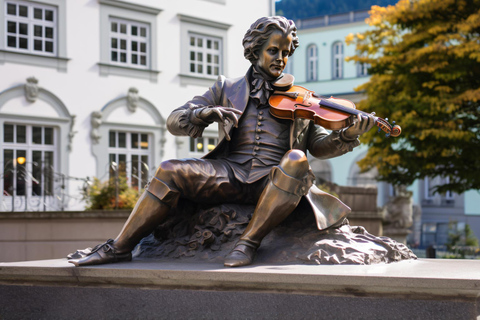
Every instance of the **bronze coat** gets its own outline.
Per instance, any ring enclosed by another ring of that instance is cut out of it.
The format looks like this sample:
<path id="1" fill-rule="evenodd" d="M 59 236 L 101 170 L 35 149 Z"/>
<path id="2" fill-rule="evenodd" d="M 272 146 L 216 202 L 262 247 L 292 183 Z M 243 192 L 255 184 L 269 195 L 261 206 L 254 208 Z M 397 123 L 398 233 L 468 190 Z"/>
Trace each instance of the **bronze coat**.
<path id="1" fill-rule="evenodd" d="M 250 92 L 250 87 L 246 76 L 232 79 L 220 75 L 214 85 L 201 96 L 197 96 L 181 107 L 174 110 L 167 120 L 167 129 L 174 135 L 197 137 L 201 135 L 207 124 L 203 123 L 193 123 L 191 115 L 195 109 L 211 106 L 220 106 L 234 108 L 243 112 L 247 105 Z M 352 142 L 344 142 L 340 137 L 339 132 L 328 133 L 323 127 L 314 124 L 311 120 L 301 119 L 295 119 L 292 123 L 290 130 L 290 149 L 298 149 L 304 152 L 309 151 L 315 158 L 326 159 L 342 155 L 359 145 L 358 139 Z M 307 195 L 305 196 L 310 203 L 316 218 L 318 229 L 325 229 L 342 221 L 350 211 L 349 207 L 333 196 L 320 190 L 316 186 L 312 186 Z M 223 137 L 223 133 L 220 128 L 221 139 L 216 148 L 203 157 L 207 159 L 213 159 L 227 157 L 229 150 L 229 142 Z M 231 132 L 233 124 L 229 123 L 226 128 L 226 132 Z"/>

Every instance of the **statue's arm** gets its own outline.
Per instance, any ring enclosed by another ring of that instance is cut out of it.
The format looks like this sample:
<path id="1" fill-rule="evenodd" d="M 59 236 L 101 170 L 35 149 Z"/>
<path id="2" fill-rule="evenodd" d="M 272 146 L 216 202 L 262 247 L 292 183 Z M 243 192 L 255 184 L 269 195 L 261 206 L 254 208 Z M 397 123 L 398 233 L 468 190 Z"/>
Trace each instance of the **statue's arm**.
<path id="1" fill-rule="evenodd" d="M 338 131 L 333 131 L 330 133 L 322 127 L 311 122 L 307 145 L 309 151 L 315 158 L 324 159 L 333 158 L 344 154 L 352 150 L 360 144 L 358 138 L 353 139 L 349 139 L 344 136 L 344 132 L 342 130 Z"/>
<path id="2" fill-rule="evenodd" d="M 219 77 L 213 86 L 201 96 L 196 96 L 184 105 L 174 110 L 167 119 L 167 128 L 170 133 L 177 136 L 183 136 L 187 135 L 194 138 L 202 136 L 204 129 L 214 121 L 206 121 L 201 119 L 198 115 L 204 108 L 213 107 L 219 105 L 225 80 L 225 76 L 219 76 Z"/>

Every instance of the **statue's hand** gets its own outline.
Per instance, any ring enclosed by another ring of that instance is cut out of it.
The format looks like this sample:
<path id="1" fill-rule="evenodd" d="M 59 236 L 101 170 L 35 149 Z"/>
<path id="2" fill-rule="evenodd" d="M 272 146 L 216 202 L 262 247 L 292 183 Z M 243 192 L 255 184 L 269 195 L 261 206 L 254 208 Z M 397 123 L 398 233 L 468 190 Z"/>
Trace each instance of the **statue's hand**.
<path id="1" fill-rule="evenodd" d="M 223 124 L 221 127 L 224 131 L 225 137 L 230 142 L 230 137 L 226 129 L 227 123 L 232 122 L 235 127 L 238 127 L 238 122 L 239 116 L 243 113 L 236 109 L 232 108 L 219 106 L 214 107 L 210 107 L 202 109 L 197 115 L 200 119 L 206 122 L 217 122 Z"/>
<path id="2" fill-rule="evenodd" d="M 350 140 L 354 140 L 355 139 L 360 135 L 368 131 L 375 125 L 375 121 L 373 115 L 369 114 L 370 115 L 364 115 L 358 114 L 357 116 L 357 120 L 355 121 L 353 125 L 344 130 L 343 135 L 346 138 Z"/>

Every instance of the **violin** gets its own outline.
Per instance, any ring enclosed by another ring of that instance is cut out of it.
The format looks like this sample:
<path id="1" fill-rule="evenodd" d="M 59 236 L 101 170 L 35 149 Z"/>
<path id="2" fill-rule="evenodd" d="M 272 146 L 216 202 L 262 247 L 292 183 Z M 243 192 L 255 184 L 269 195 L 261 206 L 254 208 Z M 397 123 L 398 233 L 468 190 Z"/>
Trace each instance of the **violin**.
<path id="1" fill-rule="evenodd" d="M 318 95 L 314 92 L 300 86 L 292 85 L 280 85 L 269 98 L 270 112 L 273 116 L 283 119 L 289 119 L 293 120 L 297 118 L 309 119 L 314 121 L 314 123 L 331 130 L 338 130 L 349 127 L 355 121 L 356 115 L 370 115 L 363 111 L 357 110 L 355 104 L 349 100 L 331 97 L 327 98 Z M 372 113 L 376 125 L 389 136 L 398 137 L 401 133 L 401 126 L 389 124 L 388 119 L 384 119 L 375 116 L 375 113 Z"/>

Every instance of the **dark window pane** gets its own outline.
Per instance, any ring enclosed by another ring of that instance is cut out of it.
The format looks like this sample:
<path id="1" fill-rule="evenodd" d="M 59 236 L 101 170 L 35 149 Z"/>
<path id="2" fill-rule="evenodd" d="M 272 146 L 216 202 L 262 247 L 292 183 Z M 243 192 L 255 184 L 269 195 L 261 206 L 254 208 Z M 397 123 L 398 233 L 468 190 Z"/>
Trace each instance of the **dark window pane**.
<path id="1" fill-rule="evenodd" d="M 126 34 L 127 30 L 127 28 L 126 24 L 120 24 L 120 33 Z"/>
<path id="2" fill-rule="evenodd" d="M 126 40 L 122 40 L 124 39 L 120 40 L 120 48 L 124 50 L 126 50 L 127 43 Z"/>
<path id="3" fill-rule="evenodd" d="M 139 137 L 140 136 L 136 133 L 132 133 L 131 136 L 131 148 L 134 149 L 138 149 L 139 147 L 138 143 Z"/>
<path id="4" fill-rule="evenodd" d="M 111 25 L 111 31 L 113 32 L 117 32 L 118 28 L 118 24 L 116 22 L 112 22 Z"/>
<path id="5" fill-rule="evenodd" d="M 32 195 L 34 196 L 38 196 L 42 195 L 42 174 L 41 176 L 43 162 L 42 161 L 42 152 L 40 151 L 33 151 L 32 154 L 32 175 L 34 179 L 32 179 Z"/>
<path id="6" fill-rule="evenodd" d="M 16 37 L 10 36 L 8 36 L 8 38 L 7 43 L 8 47 L 14 47 L 18 46 L 16 44 Z"/>
<path id="7" fill-rule="evenodd" d="M 190 152 L 195 152 L 195 139 L 190 137 Z"/>
<path id="8" fill-rule="evenodd" d="M 54 172 L 54 165 L 53 152 L 51 151 L 45 151 L 44 160 L 44 178 L 45 182 L 44 185 L 45 191 L 44 191 L 46 195 L 52 195 L 53 193 L 53 188 L 54 180 L 53 176 Z"/>
<path id="9" fill-rule="evenodd" d="M 132 64 L 138 64 L 138 55 L 134 54 L 132 54 Z"/>
<path id="10" fill-rule="evenodd" d="M 7 6 L 7 13 L 10 15 L 16 15 L 16 6 L 17 5 L 8 3 Z"/>
<path id="11" fill-rule="evenodd" d="M 219 68 L 218 67 L 214 67 L 214 75 L 219 75 Z"/>
<path id="12" fill-rule="evenodd" d="M 148 149 L 149 146 L 148 141 L 148 135 L 146 134 L 141 134 L 141 149 Z"/>
<path id="13" fill-rule="evenodd" d="M 134 51 L 138 51 L 138 42 L 134 41 L 132 41 L 132 46 L 131 50 Z"/>
<path id="14" fill-rule="evenodd" d="M 13 143 L 14 141 L 14 126 L 9 124 L 4 124 L 4 137 L 3 141 Z"/>
<path id="15" fill-rule="evenodd" d="M 34 35 L 38 37 L 42 37 L 43 35 L 43 30 L 42 26 L 36 25 L 34 25 Z"/>
<path id="16" fill-rule="evenodd" d="M 49 21 L 53 21 L 53 11 L 49 10 L 45 10 L 45 20 Z"/>
<path id="17" fill-rule="evenodd" d="M 212 67 L 211 66 L 207 66 L 207 74 L 211 75 L 212 73 Z"/>
<path id="18" fill-rule="evenodd" d="M 118 44 L 118 42 L 116 38 L 112 38 L 111 41 L 111 48 L 117 48 Z"/>
<path id="19" fill-rule="evenodd" d="M 195 56 L 196 58 L 195 52 L 191 51 L 190 54 L 190 59 L 191 61 L 195 61 Z"/>
<path id="20" fill-rule="evenodd" d="M 195 72 L 195 64 L 191 63 L 190 66 L 190 72 Z"/>
<path id="21" fill-rule="evenodd" d="M 11 33 L 17 33 L 17 26 L 16 22 L 8 21 L 8 32 Z"/>
<path id="22" fill-rule="evenodd" d="M 42 40 L 34 40 L 34 50 L 41 51 L 42 51 Z"/>
<path id="23" fill-rule="evenodd" d="M 139 35 L 138 34 L 138 27 L 136 26 L 132 26 L 131 29 L 131 34 L 135 36 Z"/>
<path id="24" fill-rule="evenodd" d="M 198 38 L 197 41 L 197 46 L 199 47 L 203 47 L 203 39 L 202 38 Z"/>
<path id="25" fill-rule="evenodd" d="M 53 28 L 49 27 L 45 27 L 45 37 L 48 38 L 53 39 Z"/>
<path id="26" fill-rule="evenodd" d="M 142 56 L 144 55 L 140 56 L 140 64 L 142 65 L 146 65 L 146 56 Z"/>
<path id="27" fill-rule="evenodd" d="M 146 51 L 146 43 L 140 43 L 140 51 L 143 53 L 147 52 Z"/>
<path id="28" fill-rule="evenodd" d="M 26 49 L 28 49 L 28 39 L 26 38 L 19 38 L 19 48 Z"/>
<path id="29" fill-rule="evenodd" d="M 28 24 L 23 23 L 19 23 L 19 34 L 26 35 L 28 35 Z"/>
<path id="30" fill-rule="evenodd" d="M 32 127 L 32 143 L 35 144 L 42 144 L 42 127 Z"/>
<path id="31" fill-rule="evenodd" d="M 139 156 L 137 155 L 132 155 L 132 163 L 131 182 L 131 187 L 136 188 L 138 188 L 139 170 Z"/>
<path id="32" fill-rule="evenodd" d="M 109 134 L 109 147 L 116 147 L 116 135 L 114 131 L 110 131 Z"/>
<path id="33" fill-rule="evenodd" d="M 126 133 L 124 132 L 118 132 L 118 147 L 121 148 L 126 148 Z"/>
<path id="34" fill-rule="evenodd" d="M 3 178 L 4 186 L 4 193 L 11 195 L 13 192 L 13 181 L 14 177 L 13 166 L 13 150 L 4 149 L 4 162 L 5 164 L 3 170 L 4 168 L 3 174 L 4 174 Z"/>
<path id="35" fill-rule="evenodd" d="M 44 144 L 47 145 L 53 145 L 53 128 L 47 127 L 45 128 L 44 129 Z"/>
<path id="36" fill-rule="evenodd" d="M 201 53 L 197 53 L 197 61 L 202 62 L 203 60 L 203 54 Z M 207 57 L 211 55 L 209 54 L 208 54 Z"/>
<path id="37" fill-rule="evenodd" d="M 197 138 L 196 140 L 197 146 L 196 144 L 197 148 L 197 151 L 202 152 L 204 151 L 203 138 Z"/>
<path id="38" fill-rule="evenodd" d="M 126 53 L 120 53 L 120 61 L 122 62 L 126 62 L 126 56 L 127 58 Z"/>
<path id="39" fill-rule="evenodd" d="M 209 50 L 212 46 L 212 41 L 211 40 L 207 40 L 207 48 L 209 48 Z"/>
<path id="40" fill-rule="evenodd" d="M 17 143 L 26 143 L 26 126 L 21 125 L 17 125 L 16 128 L 17 133 L 16 136 L 17 139 L 16 140 Z"/>
<path id="41" fill-rule="evenodd" d="M 124 176 L 126 176 L 126 155 L 124 154 L 119 154 L 118 157 L 118 169 L 119 175 Z"/>
<path id="42" fill-rule="evenodd" d="M 26 173 L 26 151 L 24 150 L 17 150 L 16 160 L 17 162 L 17 175 L 16 184 L 17 182 L 16 189 L 16 195 L 22 196 L 25 195 L 26 187 L 26 185 L 25 180 L 27 176 Z"/>
<path id="43" fill-rule="evenodd" d="M 190 44 L 191 46 L 195 46 L 195 37 L 190 37 Z"/>
<path id="44" fill-rule="evenodd" d="M 140 34 L 142 37 L 146 37 L 146 28 L 142 27 L 141 29 L 140 27 Z"/>
<path id="45" fill-rule="evenodd" d="M 212 62 L 212 55 L 211 54 L 207 54 L 207 62 L 210 63 Z"/>
<path id="46" fill-rule="evenodd" d="M 39 19 L 42 20 L 43 18 L 43 10 L 39 8 L 34 8 L 34 17 L 35 19 Z"/>
<path id="47" fill-rule="evenodd" d="M 27 6 L 19 5 L 19 16 L 24 17 L 28 17 L 28 8 Z"/>
<path id="48" fill-rule="evenodd" d="M 45 51 L 48 52 L 53 52 L 53 42 L 47 41 L 45 43 Z"/>
<path id="49" fill-rule="evenodd" d="M 203 73 L 203 65 L 199 64 L 197 66 L 197 72 L 199 73 Z"/>
<path id="50" fill-rule="evenodd" d="M 112 61 L 118 61 L 118 53 L 116 51 L 112 51 L 111 56 Z"/>

